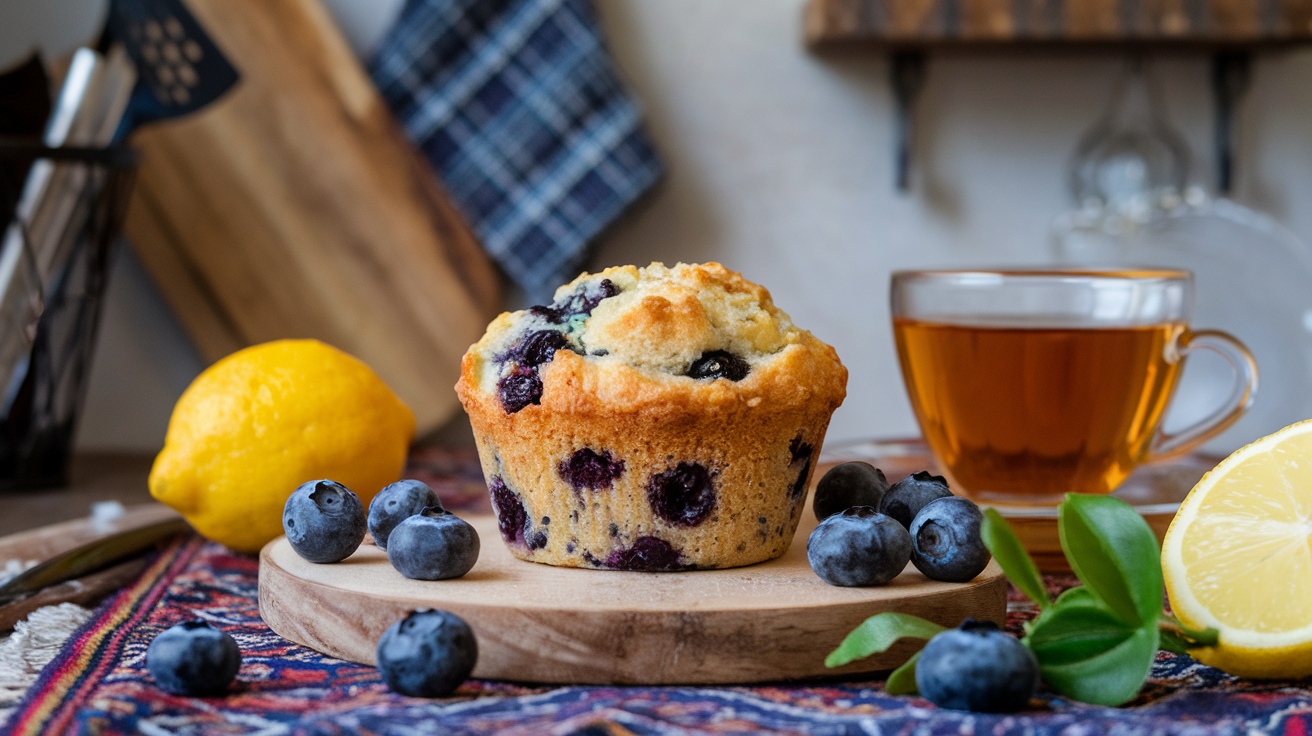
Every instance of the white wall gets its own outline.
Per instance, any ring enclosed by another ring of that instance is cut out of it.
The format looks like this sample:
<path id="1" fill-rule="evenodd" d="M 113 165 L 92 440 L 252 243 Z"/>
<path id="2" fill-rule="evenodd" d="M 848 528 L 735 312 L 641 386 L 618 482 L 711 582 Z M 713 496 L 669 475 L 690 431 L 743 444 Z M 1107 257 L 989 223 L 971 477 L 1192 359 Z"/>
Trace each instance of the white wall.
<path id="1" fill-rule="evenodd" d="M 899 268 L 1036 262 L 1049 259 L 1048 227 L 1069 204 L 1064 169 L 1077 140 L 1102 111 L 1125 62 L 1117 56 L 933 56 L 919 112 L 915 189 L 908 197 L 893 189 L 893 107 L 884 58 L 857 53 L 817 58 L 799 42 L 802 0 L 634 0 L 601 2 L 600 7 L 619 63 L 649 110 L 650 126 L 669 164 L 669 177 L 652 203 L 612 233 L 597 253 L 597 266 L 662 259 L 719 259 L 769 287 L 778 303 L 799 323 L 835 345 L 851 372 L 848 400 L 834 417 L 830 440 L 913 434 L 917 430 L 903 390 L 889 324 L 886 287 L 889 272 Z M 1238 199 L 1274 213 L 1308 241 L 1312 237 L 1312 155 L 1307 124 L 1312 118 L 1312 53 L 1300 52 L 1257 60 L 1251 93 L 1240 118 Z M 1164 90 L 1169 114 L 1200 158 L 1198 178 L 1210 182 L 1211 103 L 1205 58 L 1177 57 L 1153 61 L 1152 70 Z"/>
<path id="2" fill-rule="evenodd" d="M 593 265 L 717 259 L 766 285 L 793 319 L 836 346 L 851 371 L 848 400 L 833 420 L 831 440 L 910 434 L 916 429 L 902 389 L 888 323 L 886 283 L 890 270 L 907 267 L 1031 262 L 1046 259 L 1048 223 L 1068 206 L 1063 167 L 1077 139 L 1103 108 L 1122 62 L 1113 56 L 932 57 L 919 117 L 915 189 L 904 197 L 892 189 L 892 104 L 884 59 L 860 53 L 831 58 L 812 55 L 800 43 L 801 0 L 598 0 L 603 21 L 623 73 L 647 107 L 651 131 L 668 164 L 669 175 L 645 205 L 606 235 Z M 162 438 L 170 405 L 201 365 L 137 266 L 127 258 L 115 272 L 80 441 L 83 447 L 156 449 Z M 1241 122 L 1238 198 L 1276 214 L 1306 239 L 1312 239 L 1312 149 L 1306 123 L 1312 119 L 1312 53 L 1260 58 Z M 1211 105 L 1204 59 L 1182 56 L 1154 63 L 1173 119 L 1202 159 L 1210 158 Z M 356 48 L 367 48 L 381 32 L 398 1 L 332 0 Z M 36 8 L 38 0 L 8 0 Z"/>

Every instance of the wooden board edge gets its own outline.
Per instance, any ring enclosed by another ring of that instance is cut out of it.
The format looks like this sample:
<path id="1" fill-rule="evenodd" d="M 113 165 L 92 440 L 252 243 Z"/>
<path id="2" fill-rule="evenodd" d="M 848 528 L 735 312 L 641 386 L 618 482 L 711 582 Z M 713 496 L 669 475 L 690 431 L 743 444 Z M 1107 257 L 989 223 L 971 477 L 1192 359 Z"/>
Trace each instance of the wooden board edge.
<path id="1" fill-rule="evenodd" d="M 469 622 L 481 646 L 475 678 L 561 684 L 632 685 L 727 685 L 859 676 L 888 671 L 900 665 L 922 645 L 915 641 L 902 642 L 880 655 L 831 670 L 823 667 L 823 658 L 853 628 L 872 614 L 888 610 L 919 613 L 945 626 L 954 626 L 967 616 L 1005 624 L 1007 580 L 1002 574 L 960 590 L 928 610 L 907 611 L 926 598 L 943 599 L 944 593 L 912 596 L 894 606 L 871 608 L 869 602 L 825 607 L 832 621 L 817 631 L 793 609 L 752 610 L 750 627 L 726 625 L 722 612 L 636 613 L 605 622 L 616 634 L 608 651 L 580 648 L 577 633 L 594 637 L 600 614 L 542 609 L 514 609 L 459 602 L 446 607 Z M 260 552 L 258 590 L 260 615 L 273 631 L 287 639 L 333 657 L 373 666 L 377 637 L 414 607 L 404 599 L 381 595 L 369 596 L 365 606 L 352 606 L 367 594 L 343 591 L 324 584 L 300 579 L 276 563 L 269 552 L 277 539 Z M 772 644 L 786 648 L 773 655 L 774 665 L 758 665 L 742 654 Z M 644 643 L 662 629 L 677 631 L 674 650 Z M 703 646 L 684 651 L 685 638 L 698 638 Z M 660 664 L 670 665 L 681 675 L 666 676 Z M 314 621 L 302 616 L 298 610 L 314 610 Z"/>
<path id="2" fill-rule="evenodd" d="M 0 537 L 0 559 L 39 560 L 56 555 L 85 543 L 119 531 L 146 526 L 153 523 L 179 517 L 176 511 L 160 503 L 145 503 L 127 506 L 122 516 L 112 521 L 99 524 L 94 523 L 90 516 L 48 525 Z"/>

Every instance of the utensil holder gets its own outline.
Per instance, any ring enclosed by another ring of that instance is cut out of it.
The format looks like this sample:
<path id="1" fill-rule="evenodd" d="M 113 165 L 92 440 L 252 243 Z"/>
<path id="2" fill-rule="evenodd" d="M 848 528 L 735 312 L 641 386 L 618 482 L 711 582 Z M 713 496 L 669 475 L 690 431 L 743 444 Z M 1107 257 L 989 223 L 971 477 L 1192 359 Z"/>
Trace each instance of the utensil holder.
<path id="1" fill-rule="evenodd" d="M 7 339 L 25 340 L 11 365 L 0 365 L 0 376 L 9 376 L 7 383 L 0 383 L 0 491 L 45 487 L 66 484 L 77 420 L 84 400 L 108 273 L 136 170 L 136 155 L 125 147 L 91 148 L 52 148 L 31 142 L 0 139 L 0 171 L 24 172 L 43 160 L 74 174 L 63 178 L 68 190 L 49 194 L 73 199 L 63 210 L 71 213 L 64 221 L 53 223 L 61 246 L 43 267 L 32 242 L 31 223 L 18 213 L 22 175 L 0 181 L 0 209 L 6 224 L 0 246 L 12 240 L 11 231 L 20 233 L 22 252 L 17 268 L 38 287 L 1 326 Z"/>

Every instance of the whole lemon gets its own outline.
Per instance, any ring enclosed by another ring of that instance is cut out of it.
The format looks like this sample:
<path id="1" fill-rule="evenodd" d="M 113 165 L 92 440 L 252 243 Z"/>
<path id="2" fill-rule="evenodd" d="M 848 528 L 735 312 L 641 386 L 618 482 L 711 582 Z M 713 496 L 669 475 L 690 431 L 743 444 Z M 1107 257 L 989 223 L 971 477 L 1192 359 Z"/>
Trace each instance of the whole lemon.
<path id="1" fill-rule="evenodd" d="M 199 533 L 237 551 L 253 553 L 282 533 L 281 516 L 286 499 L 301 483 L 327 477 L 357 492 L 365 506 L 383 486 L 400 478 L 415 428 L 414 414 L 367 365 L 346 353 L 315 340 L 281 340 L 245 348 L 215 363 L 194 380 L 176 403 L 167 430 L 164 448 L 156 458 L 148 480 L 151 496 L 179 511 Z"/>

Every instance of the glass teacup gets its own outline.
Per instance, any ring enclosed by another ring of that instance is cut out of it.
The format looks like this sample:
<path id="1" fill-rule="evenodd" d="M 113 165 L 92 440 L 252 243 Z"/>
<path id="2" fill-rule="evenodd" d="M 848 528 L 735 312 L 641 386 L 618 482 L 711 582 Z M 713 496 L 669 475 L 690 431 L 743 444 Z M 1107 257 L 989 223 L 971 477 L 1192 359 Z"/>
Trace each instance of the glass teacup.
<path id="1" fill-rule="evenodd" d="M 1185 454 L 1231 426 L 1252 402 L 1257 386 L 1257 367 L 1247 349 L 1235 338 L 1222 332 L 1190 329 L 1193 281 L 1188 271 L 1147 269 L 1139 270 L 975 270 L 898 272 L 893 275 L 891 293 L 894 330 L 904 382 L 926 441 L 959 490 L 980 501 L 1008 504 L 1054 504 L 1068 492 L 1109 493 L 1142 462 Z M 1232 391 L 1221 406 L 1194 424 L 1168 435 L 1161 427 L 1187 353 L 1205 349 L 1221 355 L 1235 371 Z"/>

